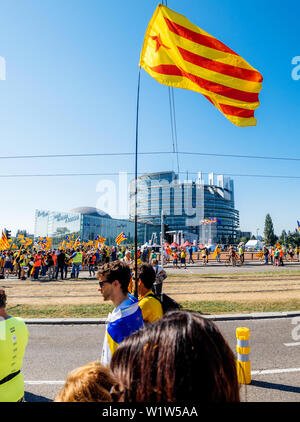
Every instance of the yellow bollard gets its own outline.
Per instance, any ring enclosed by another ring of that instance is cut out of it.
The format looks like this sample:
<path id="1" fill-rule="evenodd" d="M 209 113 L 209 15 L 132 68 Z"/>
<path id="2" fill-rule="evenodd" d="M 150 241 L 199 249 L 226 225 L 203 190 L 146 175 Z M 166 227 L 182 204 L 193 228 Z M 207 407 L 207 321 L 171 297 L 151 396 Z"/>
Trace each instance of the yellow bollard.
<path id="1" fill-rule="evenodd" d="M 237 344 L 236 348 L 237 352 L 237 368 L 238 382 L 241 384 L 251 384 L 251 374 L 250 351 L 249 341 L 250 335 L 250 330 L 244 327 L 240 327 L 236 329 Z"/>

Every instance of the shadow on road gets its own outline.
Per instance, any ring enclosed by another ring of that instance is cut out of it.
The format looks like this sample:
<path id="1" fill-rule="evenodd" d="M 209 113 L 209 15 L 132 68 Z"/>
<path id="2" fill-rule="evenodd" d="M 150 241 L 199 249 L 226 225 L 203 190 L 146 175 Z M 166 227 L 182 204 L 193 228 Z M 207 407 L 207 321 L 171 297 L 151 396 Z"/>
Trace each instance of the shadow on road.
<path id="1" fill-rule="evenodd" d="M 253 380 L 251 382 L 251 386 L 260 387 L 270 389 L 278 390 L 283 391 L 296 393 L 300 393 L 300 387 L 290 386 L 281 384 L 271 383 L 263 381 L 259 381 Z"/>
<path id="2" fill-rule="evenodd" d="M 25 397 L 25 402 L 51 402 L 53 401 L 43 396 L 33 394 L 29 392 L 25 392 L 24 399 Z"/>

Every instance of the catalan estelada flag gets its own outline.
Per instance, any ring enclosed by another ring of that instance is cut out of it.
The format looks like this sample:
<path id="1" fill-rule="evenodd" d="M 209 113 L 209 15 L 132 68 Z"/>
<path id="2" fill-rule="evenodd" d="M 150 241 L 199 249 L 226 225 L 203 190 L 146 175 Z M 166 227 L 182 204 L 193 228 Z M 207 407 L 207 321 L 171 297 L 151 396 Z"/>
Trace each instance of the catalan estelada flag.
<path id="1" fill-rule="evenodd" d="M 123 233 L 125 232 L 123 232 L 119 234 L 115 240 L 118 245 L 120 245 L 120 244 L 123 240 L 127 239 L 127 236 Z"/>
<path id="2" fill-rule="evenodd" d="M 2 249 L 10 249 L 11 246 L 4 232 L 5 231 L 2 231 L 1 244 Z"/>
<path id="3" fill-rule="evenodd" d="M 259 105 L 258 95 L 262 87 L 262 75 L 249 64 L 240 56 L 220 41 L 190 22 L 187 18 L 163 5 L 159 4 L 156 9 L 146 31 L 145 37 L 140 59 L 140 66 L 148 73 L 159 82 L 165 85 L 196 91 L 202 94 L 234 124 L 241 127 L 256 125 L 257 121 L 254 115 L 254 111 Z"/>
<path id="4" fill-rule="evenodd" d="M 300 222 L 297 220 L 298 231 L 300 232 Z"/>
<path id="5" fill-rule="evenodd" d="M 109 365 L 112 356 L 122 341 L 127 337 L 144 326 L 143 317 L 137 299 L 130 297 L 130 298 L 122 302 L 118 307 L 114 309 L 112 313 L 108 314 L 106 330 L 103 342 L 101 361 L 104 366 Z"/>
<path id="6" fill-rule="evenodd" d="M 106 238 L 102 237 L 99 235 L 95 238 L 95 242 L 100 242 L 98 243 L 104 244 L 106 240 Z"/>

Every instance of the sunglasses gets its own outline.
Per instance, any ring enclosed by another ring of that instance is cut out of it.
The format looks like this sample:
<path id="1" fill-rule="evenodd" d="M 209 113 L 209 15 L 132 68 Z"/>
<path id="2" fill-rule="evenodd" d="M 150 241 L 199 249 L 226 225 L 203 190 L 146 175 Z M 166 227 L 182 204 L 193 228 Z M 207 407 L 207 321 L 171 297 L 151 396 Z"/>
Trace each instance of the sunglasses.
<path id="1" fill-rule="evenodd" d="M 99 285 L 101 289 L 102 288 L 104 283 L 106 282 L 111 284 L 112 282 L 108 280 L 103 280 L 99 281 Z"/>

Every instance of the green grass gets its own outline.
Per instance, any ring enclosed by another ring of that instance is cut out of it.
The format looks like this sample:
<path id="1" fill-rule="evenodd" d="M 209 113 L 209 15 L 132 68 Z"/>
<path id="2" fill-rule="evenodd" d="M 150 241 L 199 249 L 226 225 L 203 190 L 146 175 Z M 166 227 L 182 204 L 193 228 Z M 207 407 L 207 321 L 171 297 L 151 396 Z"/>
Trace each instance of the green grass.
<path id="1" fill-rule="evenodd" d="M 62 305 L 41 306 L 19 305 L 7 308 L 8 315 L 18 316 L 22 318 L 105 318 L 113 308 L 113 304 L 91 304 L 87 305 Z M 289 300 L 291 301 L 273 302 L 266 303 L 264 302 L 256 302 L 248 303 L 225 301 L 215 301 L 181 302 L 183 309 L 193 310 L 207 315 L 212 314 L 241 313 L 264 312 L 275 312 L 300 311 L 300 300 Z"/>
<path id="2" fill-rule="evenodd" d="M 246 276 L 251 276 L 255 277 L 257 275 L 261 276 L 262 275 L 270 276 L 273 275 L 279 275 L 277 274 L 283 275 L 300 274 L 300 270 L 281 270 L 279 273 L 277 270 L 271 271 L 261 271 L 237 273 L 212 273 L 208 274 L 200 273 L 195 273 L 191 274 L 185 273 L 181 273 L 179 272 L 175 274 L 173 273 L 168 275 L 167 279 L 174 278 L 180 278 L 178 277 L 187 278 L 211 278 L 223 276 L 223 277 L 238 278 Z"/>

